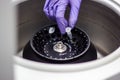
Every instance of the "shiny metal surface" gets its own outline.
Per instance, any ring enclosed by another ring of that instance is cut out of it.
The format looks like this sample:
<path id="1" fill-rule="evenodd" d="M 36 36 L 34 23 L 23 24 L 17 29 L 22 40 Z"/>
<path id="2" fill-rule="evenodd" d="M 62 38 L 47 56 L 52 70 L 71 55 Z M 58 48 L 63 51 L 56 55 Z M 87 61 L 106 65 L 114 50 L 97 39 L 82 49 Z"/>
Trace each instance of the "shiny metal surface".
<path id="1" fill-rule="evenodd" d="M 113 10 L 103 5 L 93 1 L 89 0 L 83 0 L 83 3 L 82 3 L 80 12 L 76 26 L 83 29 L 83 30 L 87 32 L 88 36 L 89 35 L 92 42 L 96 47 L 99 52 L 104 56 L 105 56 L 111 53 L 117 49 L 120 45 L 120 16 L 116 14 Z M 25 2 L 24 2 L 18 5 L 18 40 L 18 50 L 22 49 L 25 45 L 31 38 L 34 33 L 37 29 L 42 27 L 46 25 L 52 24 L 54 23 L 47 19 L 48 18 L 44 15 L 43 11 L 43 7 L 44 3 L 45 0 L 30 0 Z M 69 12 L 69 8 L 68 11 L 67 13 Z M 68 16 L 67 14 L 65 15 Z"/>
<path id="2" fill-rule="evenodd" d="M 62 41 L 57 42 L 53 47 L 53 50 L 60 53 L 65 52 L 67 50 L 67 46 L 65 44 L 64 45 Z"/>

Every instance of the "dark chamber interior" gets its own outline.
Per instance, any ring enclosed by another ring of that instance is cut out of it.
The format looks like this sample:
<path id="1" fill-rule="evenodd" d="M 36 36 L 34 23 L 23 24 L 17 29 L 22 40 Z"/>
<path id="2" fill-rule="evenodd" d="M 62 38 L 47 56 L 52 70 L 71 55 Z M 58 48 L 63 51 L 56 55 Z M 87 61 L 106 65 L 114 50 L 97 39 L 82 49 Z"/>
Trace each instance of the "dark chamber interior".
<path id="1" fill-rule="evenodd" d="M 63 61 L 50 60 L 42 57 L 35 53 L 33 49 L 31 48 L 30 43 L 31 42 L 28 42 L 25 47 L 24 50 L 23 54 L 23 58 L 30 60 L 44 63 L 57 64 L 72 64 L 86 62 L 94 60 L 98 59 L 97 58 L 96 50 L 93 44 L 90 45 L 90 47 L 87 52 L 83 55 L 77 58 L 69 60 Z"/>
<path id="2" fill-rule="evenodd" d="M 30 41 L 26 46 L 24 49 L 23 53 L 23 57 L 27 59 L 29 59 L 35 61 L 50 63 L 57 63 L 55 64 L 62 63 L 77 63 L 89 61 L 97 59 L 97 53 L 95 48 L 93 44 L 91 43 L 90 42 L 89 38 L 85 32 L 77 28 L 72 29 L 72 36 L 73 36 L 71 40 L 67 35 L 68 34 L 61 35 L 61 34 L 57 26 L 58 25 L 52 25 L 44 27 L 38 31 L 34 34 L 32 39 Z M 57 43 L 58 42 L 64 42 L 62 43 L 66 46 L 66 50 L 62 52 L 56 52 L 53 48 Z M 49 33 L 49 31 L 50 27 L 54 27 L 55 28 L 55 32 L 52 34 Z"/>

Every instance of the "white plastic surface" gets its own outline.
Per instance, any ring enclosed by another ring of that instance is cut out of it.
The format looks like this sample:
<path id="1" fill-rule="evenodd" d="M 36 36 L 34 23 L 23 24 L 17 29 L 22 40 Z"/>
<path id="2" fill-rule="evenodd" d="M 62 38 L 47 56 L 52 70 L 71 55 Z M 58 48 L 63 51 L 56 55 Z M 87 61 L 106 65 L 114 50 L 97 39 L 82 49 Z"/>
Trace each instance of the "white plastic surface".
<path id="1" fill-rule="evenodd" d="M 77 72 L 72 72 L 64 73 L 66 72 L 61 73 L 51 72 L 46 72 L 37 70 L 31 69 L 17 65 L 17 64 L 14 65 L 15 73 L 14 72 L 15 76 L 15 80 L 81 80 L 79 79 L 84 80 L 104 80 L 110 77 L 115 74 L 119 73 L 120 71 L 120 58 L 118 59 L 113 62 L 109 64 L 104 65 L 104 66 L 89 70 Z"/>

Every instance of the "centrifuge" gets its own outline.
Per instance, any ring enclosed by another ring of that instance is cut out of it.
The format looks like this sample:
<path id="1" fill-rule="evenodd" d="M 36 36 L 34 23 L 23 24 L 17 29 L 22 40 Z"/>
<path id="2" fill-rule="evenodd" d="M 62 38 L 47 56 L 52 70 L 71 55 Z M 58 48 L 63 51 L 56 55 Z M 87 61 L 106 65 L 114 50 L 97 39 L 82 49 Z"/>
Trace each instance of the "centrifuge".
<path id="1" fill-rule="evenodd" d="M 83 0 L 82 3 L 77 22 L 74 29 L 73 28 L 71 32 L 72 34 L 72 38 L 66 33 L 65 35 L 61 35 L 57 26 L 57 24 L 49 20 L 45 15 L 43 11 L 43 8 L 45 0 L 12 0 L 11 2 L 13 6 L 12 5 L 13 10 L 12 11 L 15 17 L 16 18 L 12 19 L 16 27 L 13 27 L 18 30 L 16 31 L 13 29 L 15 32 L 13 39 L 14 38 L 16 37 L 15 41 L 17 45 L 14 47 L 16 51 L 14 55 L 14 79 L 17 80 L 51 80 L 67 80 L 65 79 L 74 80 L 112 80 L 114 79 L 119 80 L 120 72 L 120 17 L 120 1 L 118 0 Z M 67 17 L 70 9 L 68 8 L 67 7 L 66 16 Z"/>
<path id="2" fill-rule="evenodd" d="M 51 80 L 55 79 L 60 80 L 67 80 L 65 79 L 74 80 L 72 79 L 79 80 L 81 79 L 86 80 L 90 79 L 95 80 L 101 80 L 108 79 L 116 74 L 120 72 L 119 64 L 120 56 L 120 22 L 119 24 L 120 16 L 120 9 L 119 2 L 118 2 L 111 0 L 83 0 L 80 11 L 77 23 L 75 29 L 72 30 L 72 34 L 74 38 L 72 42 L 67 34 L 63 35 L 60 34 L 59 29 L 57 29 L 57 25 L 51 21 L 47 19 L 48 18 L 44 15 L 43 10 L 44 0 L 39 1 L 27 0 L 29 1 L 22 2 L 18 4 L 17 5 L 17 15 L 18 40 L 18 52 L 14 57 L 15 62 L 14 67 L 14 71 L 15 79 L 18 80 L 25 80 L 23 79 L 32 80 L 34 79 L 39 80 L 39 79 L 46 80 Z M 69 12 L 69 8 L 68 7 L 67 13 Z"/>

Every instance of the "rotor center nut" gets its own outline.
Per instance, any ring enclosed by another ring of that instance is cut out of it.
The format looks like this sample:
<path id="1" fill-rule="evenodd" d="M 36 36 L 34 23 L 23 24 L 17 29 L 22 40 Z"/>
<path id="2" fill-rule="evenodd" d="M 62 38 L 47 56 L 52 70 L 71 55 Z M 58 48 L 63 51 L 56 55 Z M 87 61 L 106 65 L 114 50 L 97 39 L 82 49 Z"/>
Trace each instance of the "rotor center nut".
<path id="1" fill-rule="evenodd" d="M 53 50 L 60 53 L 65 52 L 67 50 L 67 46 L 65 44 L 64 45 L 62 41 L 58 41 L 53 47 Z"/>

